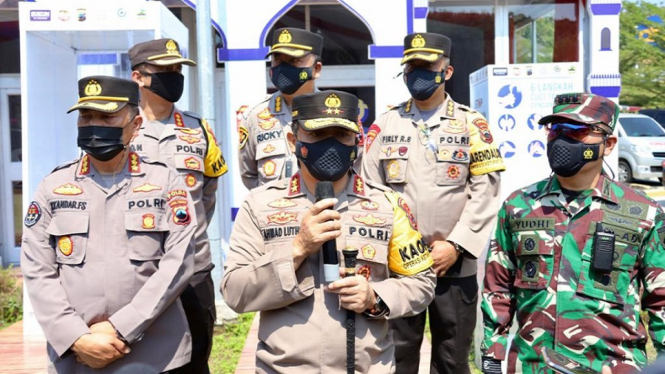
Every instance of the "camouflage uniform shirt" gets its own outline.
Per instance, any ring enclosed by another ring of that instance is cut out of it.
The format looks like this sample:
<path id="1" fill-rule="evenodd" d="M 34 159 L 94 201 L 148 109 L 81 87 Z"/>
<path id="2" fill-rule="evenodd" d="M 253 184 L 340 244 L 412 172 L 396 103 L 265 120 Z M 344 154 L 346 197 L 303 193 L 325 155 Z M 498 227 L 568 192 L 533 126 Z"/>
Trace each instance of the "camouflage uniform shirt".
<path id="1" fill-rule="evenodd" d="M 657 203 L 626 186 L 601 175 L 595 188 L 583 192 L 568 203 L 556 178 L 547 179 L 512 193 L 504 203 L 499 213 L 496 232 L 488 253 L 482 304 L 484 323 L 484 339 L 481 347 L 484 355 L 501 360 L 506 358 L 507 335 L 515 314 L 519 327 L 508 353 L 508 373 L 542 373 L 545 367 L 540 351 L 542 347 L 551 348 L 599 371 L 603 364 L 613 366 L 612 373 L 628 373 L 646 365 L 646 331 L 640 317 L 640 306 L 649 313 L 649 331 L 658 352 L 663 350 L 665 338 L 665 261 L 663 211 Z M 598 222 L 615 234 L 614 258 L 611 273 L 596 271 L 591 263 L 594 234 Z"/>

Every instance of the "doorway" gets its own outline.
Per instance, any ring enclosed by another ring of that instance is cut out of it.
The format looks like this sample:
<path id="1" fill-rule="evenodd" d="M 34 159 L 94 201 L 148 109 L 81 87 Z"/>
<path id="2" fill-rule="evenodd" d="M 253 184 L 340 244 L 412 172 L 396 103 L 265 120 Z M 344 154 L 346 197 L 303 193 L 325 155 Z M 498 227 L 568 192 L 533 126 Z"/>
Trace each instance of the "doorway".
<path id="1" fill-rule="evenodd" d="M 18 74 L 0 76 L 0 209 L 0 256 L 2 256 L 2 267 L 11 264 L 18 264 L 20 260 L 20 248 L 22 232 L 22 154 L 21 105 L 20 79 Z"/>

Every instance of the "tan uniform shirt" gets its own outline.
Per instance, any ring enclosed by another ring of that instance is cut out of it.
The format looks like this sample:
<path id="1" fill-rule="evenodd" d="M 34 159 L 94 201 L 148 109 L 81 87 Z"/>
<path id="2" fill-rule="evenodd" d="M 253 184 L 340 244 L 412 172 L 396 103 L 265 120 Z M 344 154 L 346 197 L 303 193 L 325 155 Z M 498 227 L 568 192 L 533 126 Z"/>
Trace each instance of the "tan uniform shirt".
<path id="1" fill-rule="evenodd" d="M 245 186 L 249 189 L 265 184 L 270 181 L 290 177 L 296 173 L 298 168 L 296 158 L 290 151 L 287 142 L 287 133 L 291 132 L 292 112 L 279 92 L 267 97 L 267 98 L 251 110 L 245 117 L 240 120 L 239 129 L 239 165 L 241 178 Z"/>
<path id="2" fill-rule="evenodd" d="M 230 240 L 230 251 L 221 285 L 225 300 L 237 312 L 261 311 L 257 357 L 257 373 L 270 373 L 346 373 L 345 310 L 340 308 L 338 296 L 324 291 L 322 255 L 311 255 L 294 271 L 291 242 L 299 231 L 301 219 L 316 200 L 307 190 L 298 173 L 291 178 L 274 182 L 250 192 L 237 217 Z M 353 174 L 346 190 L 336 197 L 340 200 L 334 208 L 341 213 L 342 235 L 336 241 L 340 263 L 344 264 L 341 249 L 349 247 L 359 249 L 357 272 L 367 277 L 375 291 L 390 309 L 389 319 L 422 313 L 433 298 L 435 277 L 430 267 L 432 262 L 428 249 L 423 243 L 408 207 L 399 195 L 382 186 L 365 183 L 361 177 Z M 381 374 L 394 372 L 394 346 L 386 317 L 371 319 L 359 313 L 356 317 L 356 371 Z"/>
<path id="3" fill-rule="evenodd" d="M 216 201 L 217 178 L 227 172 L 227 165 L 217 144 L 214 134 L 206 122 L 197 115 L 190 112 L 184 112 L 174 107 L 174 111 L 164 125 L 159 122 L 157 127 L 163 127 L 162 133 L 158 134 L 153 123 L 158 121 L 144 121 L 137 136 L 132 141 L 130 145 L 131 150 L 147 158 L 160 161 L 176 169 L 183 178 L 191 197 L 194 201 L 198 225 L 196 235 L 195 276 L 192 280 L 193 284 L 203 275 L 213 268 L 208 237 L 206 230 L 213 214 Z"/>
<path id="4" fill-rule="evenodd" d="M 455 102 L 448 95 L 442 106 L 425 125 L 416 106 L 410 100 L 382 114 L 370 128 L 365 141 L 366 149 L 362 164 L 362 174 L 365 178 L 385 185 L 403 194 L 412 208 L 422 234 L 428 244 L 436 240 L 450 240 L 462 246 L 470 255 L 464 257 L 461 268 L 449 270 L 445 276 L 460 277 L 473 275 L 476 271 L 476 259 L 482 252 L 488 240 L 494 219 L 500 204 L 499 188 L 500 184 L 499 172 L 505 169 L 501 156 L 494 142 L 486 120 L 481 114 Z"/>
<path id="5" fill-rule="evenodd" d="M 117 176 L 117 182 L 108 190 L 100 186 L 101 177 L 93 167 L 88 156 L 59 167 L 42 181 L 26 214 L 22 248 L 21 267 L 35 314 L 47 338 L 51 373 L 95 373 L 160 372 L 181 366 L 190 360 L 191 340 L 186 318 L 178 297 L 187 284 L 194 270 L 194 234 L 197 226 L 193 203 L 178 173 L 162 164 L 142 159 L 136 154 L 131 152 L 127 164 Z M 95 370 L 77 363 L 76 358 L 69 349 L 80 336 L 89 332 L 89 325 L 106 320 L 110 321 L 130 344 L 131 352 L 102 370 Z"/>

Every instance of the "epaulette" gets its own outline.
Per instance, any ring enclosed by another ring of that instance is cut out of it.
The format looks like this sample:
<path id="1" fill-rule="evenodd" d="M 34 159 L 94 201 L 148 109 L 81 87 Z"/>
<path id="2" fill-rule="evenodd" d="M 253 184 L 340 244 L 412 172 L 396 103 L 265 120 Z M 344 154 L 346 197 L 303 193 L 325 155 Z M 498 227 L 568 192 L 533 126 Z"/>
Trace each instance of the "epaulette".
<path id="1" fill-rule="evenodd" d="M 197 113 L 189 111 L 182 111 L 183 114 L 196 119 L 199 120 L 200 123 L 202 119 L 201 115 L 200 115 Z"/>
<path id="2" fill-rule="evenodd" d="M 400 109 L 401 108 L 406 106 L 409 101 L 408 100 L 406 101 L 400 103 L 400 104 L 393 106 L 390 107 L 389 111 L 396 110 Z"/>
<path id="3" fill-rule="evenodd" d="M 247 117 L 251 113 L 258 107 L 267 102 L 271 99 L 272 95 L 267 95 L 266 97 L 254 106 L 247 112 Z"/>
<path id="4" fill-rule="evenodd" d="M 382 191 L 392 191 L 390 188 L 379 183 L 369 180 L 363 178 L 364 182 L 371 187 Z"/>
<path id="5" fill-rule="evenodd" d="M 51 172 L 52 173 L 53 173 L 58 170 L 63 169 L 73 164 L 77 164 L 80 160 L 82 158 L 77 158 L 59 165 L 54 168 Z"/>
<path id="6" fill-rule="evenodd" d="M 462 104 L 456 103 L 459 109 L 463 110 L 464 111 L 473 113 L 477 111 L 468 106 Z"/>
<path id="7" fill-rule="evenodd" d="M 155 164 L 165 166 L 167 166 L 168 165 L 158 160 L 153 160 L 146 156 L 140 156 L 142 162 L 144 162 L 150 164 Z"/>

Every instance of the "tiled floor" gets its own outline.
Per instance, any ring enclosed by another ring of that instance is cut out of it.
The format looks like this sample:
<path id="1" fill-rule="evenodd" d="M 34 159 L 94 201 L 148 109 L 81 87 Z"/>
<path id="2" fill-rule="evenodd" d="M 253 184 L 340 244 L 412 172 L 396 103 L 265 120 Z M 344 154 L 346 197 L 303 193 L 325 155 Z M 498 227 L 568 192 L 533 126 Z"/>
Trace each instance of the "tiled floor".
<path id="1" fill-rule="evenodd" d="M 235 374 L 255 374 L 255 351 L 258 341 L 259 312 L 257 313 L 251 327 L 243 350 L 238 364 L 236 370 Z M 421 349 L 421 358 L 419 370 L 419 374 L 428 374 L 430 371 L 430 363 L 431 345 L 428 339 L 425 336 Z"/>

